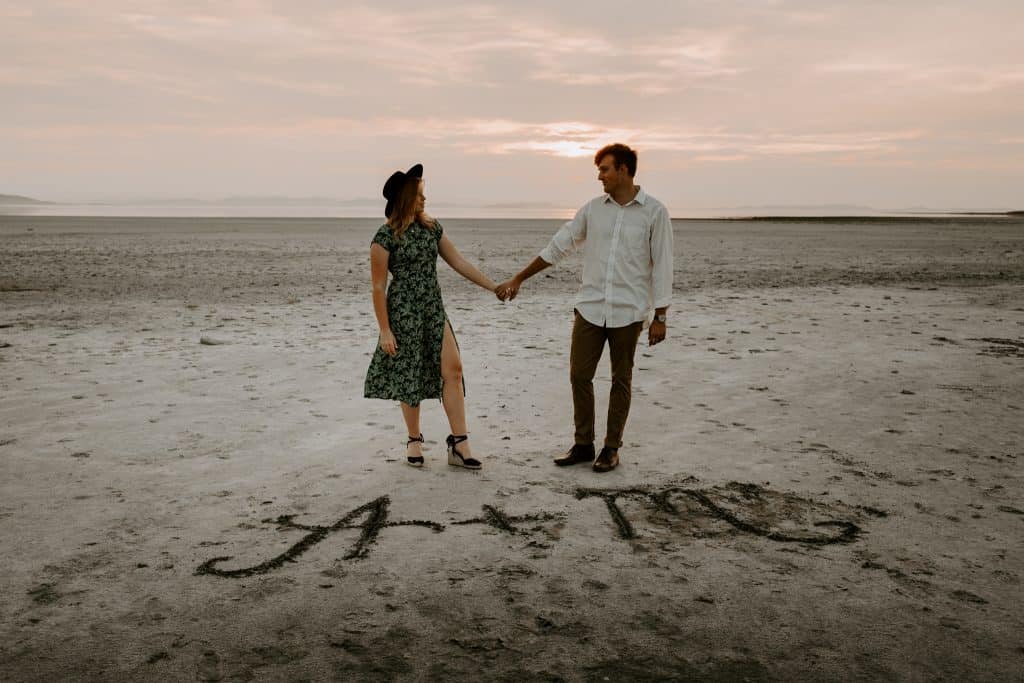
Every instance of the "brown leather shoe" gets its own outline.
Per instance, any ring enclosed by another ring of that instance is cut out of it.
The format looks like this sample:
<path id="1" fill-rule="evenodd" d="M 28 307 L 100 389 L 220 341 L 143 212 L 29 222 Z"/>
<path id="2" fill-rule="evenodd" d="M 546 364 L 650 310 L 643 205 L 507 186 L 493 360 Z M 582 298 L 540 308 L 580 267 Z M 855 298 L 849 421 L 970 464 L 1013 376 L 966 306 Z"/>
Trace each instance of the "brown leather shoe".
<path id="1" fill-rule="evenodd" d="M 595 450 L 593 444 L 575 444 L 568 450 L 564 456 L 555 459 L 554 463 L 559 466 L 568 466 L 586 462 L 592 462 L 595 457 Z"/>
<path id="2" fill-rule="evenodd" d="M 617 467 L 619 463 L 618 450 L 604 447 L 601 451 L 593 465 L 594 472 L 607 472 L 612 470 Z"/>

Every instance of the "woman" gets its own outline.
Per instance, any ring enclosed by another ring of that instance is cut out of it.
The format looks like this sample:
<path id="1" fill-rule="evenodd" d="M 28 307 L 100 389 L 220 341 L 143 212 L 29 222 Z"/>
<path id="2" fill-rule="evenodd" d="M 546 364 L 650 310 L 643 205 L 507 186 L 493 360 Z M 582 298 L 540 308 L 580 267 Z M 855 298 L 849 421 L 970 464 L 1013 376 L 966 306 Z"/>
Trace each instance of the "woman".
<path id="1" fill-rule="evenodd" d="M 425 202 L 421 164 L 416 164 L 405 173 L 398 171 L 389 178 L 383 189 L 387 221 L 377 232 L 371 243 L 371 270 L 373 306 L 380 330 L 379 342 L 366 376 L 364 397 L 399 400 L 408 432 L 407 463 L 420 468 L 424 463 L 421 447 L 424 441 L 420 428 L 420 401 L 439 397 L 447 414 L 452 434 L 447 437 L 448 465 L 480 470 L 481 463 L 472 456 L 467 434 L 461 359 L 455 337 L 444 310 L 436 269 L 438 254 L 462 277 L 494 293 L 497 285 L 461 256 L 438 222 L 424 212 Z M 389 270 L 392 276 L 391 285 L 386 287 Z"/>

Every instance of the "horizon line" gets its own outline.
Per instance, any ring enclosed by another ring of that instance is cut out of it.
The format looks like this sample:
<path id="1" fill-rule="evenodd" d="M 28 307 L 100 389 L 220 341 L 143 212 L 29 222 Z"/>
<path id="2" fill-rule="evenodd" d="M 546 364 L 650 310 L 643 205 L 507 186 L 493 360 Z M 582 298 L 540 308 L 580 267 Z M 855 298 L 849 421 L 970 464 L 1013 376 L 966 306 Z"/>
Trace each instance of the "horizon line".
<path id="1" fill-rule="evenodd" d="M 845 213 L 823 214 L 766 214 L 702 215 L 698 214 L 682 215 L 670 215 L 671 221 L 779 221 L 804 222 L 817 220 L 830 222 L 843 221 L 924 221 L 945 218 L 995 218 L 1024 219 L 1024 210 L 1007 211 L 880 211 L 862 214 Z M 362 215 L 343 216 L 335 215 L 246 215 L 202 214 L 161 215 L 147 214 L 62 214 L 7 212 L 0 208 L 0 219 L 16 218 L 71 219 L 100 219 L 129 220 L 133 219 L 166 220 L 208 219 L 229 221 L 244 220 L 289 220 L 304 221 L 351 220 L 384 221 L 383 217 Z M 464 221 L 469 220 L 490 221 L 509 220 L 532 221 L 551 221 L 566 220 L 566 216 L 480 215 L 448 216 L 443 220 Z"/>

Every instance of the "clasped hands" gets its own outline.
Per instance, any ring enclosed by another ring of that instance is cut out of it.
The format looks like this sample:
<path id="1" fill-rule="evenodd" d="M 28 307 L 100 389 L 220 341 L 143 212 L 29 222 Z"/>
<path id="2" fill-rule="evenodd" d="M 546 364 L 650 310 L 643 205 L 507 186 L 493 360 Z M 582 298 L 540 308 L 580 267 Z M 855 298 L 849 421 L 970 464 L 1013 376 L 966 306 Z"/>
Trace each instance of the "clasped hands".
<path id="1" fill-rule="evenodd" d="M 498 299 L 504 302 L 512 300 L 517 296 L 521 283 L 514 278 L 500 284 L 495 288 L 494 292 Z"/>

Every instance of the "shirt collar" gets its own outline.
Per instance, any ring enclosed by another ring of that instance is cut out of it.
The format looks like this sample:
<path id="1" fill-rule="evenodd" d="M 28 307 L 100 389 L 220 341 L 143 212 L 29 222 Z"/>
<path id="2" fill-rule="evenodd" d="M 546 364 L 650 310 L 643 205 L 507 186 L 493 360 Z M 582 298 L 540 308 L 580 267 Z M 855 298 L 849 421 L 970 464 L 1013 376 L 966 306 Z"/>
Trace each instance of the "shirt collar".
<path id="1" fill-rule="evenodd" d="M 637 186 L 638 190 L 636 196 L 624 206 L 628 206 L 634 202 L 642 206 L 646 204 L 647 196 L 641 186 Z M 605 193 L 603 196 L 603 203 L 614 202 L 614 201 L 609 193 Z"/>

